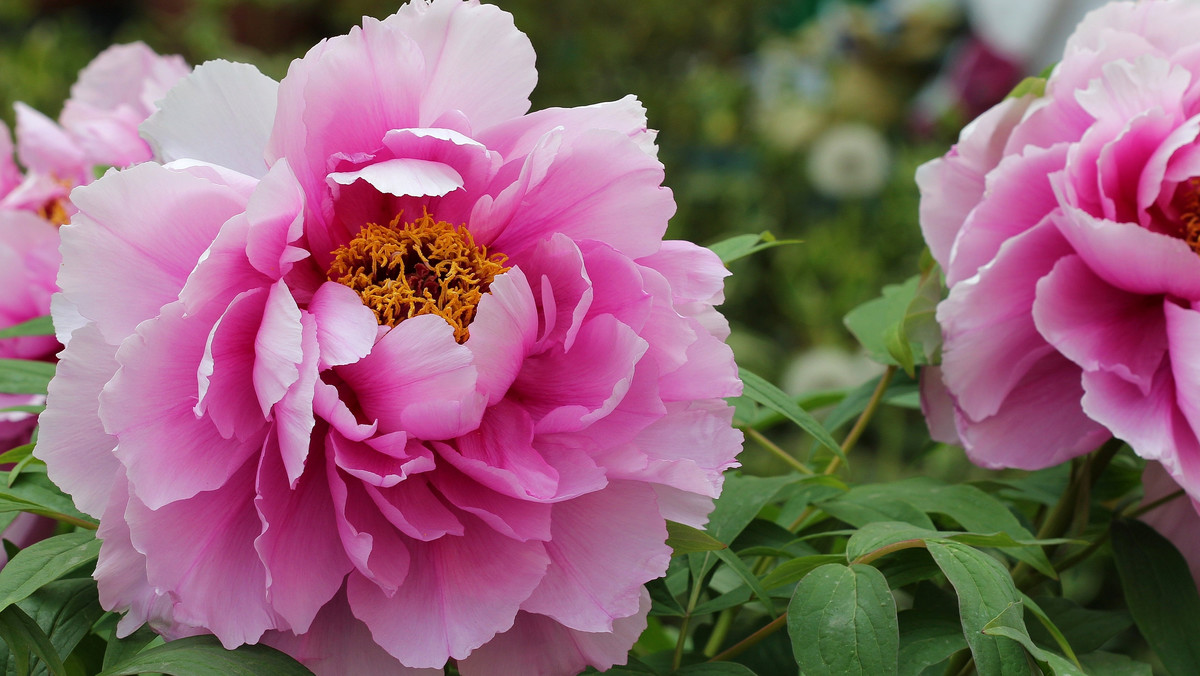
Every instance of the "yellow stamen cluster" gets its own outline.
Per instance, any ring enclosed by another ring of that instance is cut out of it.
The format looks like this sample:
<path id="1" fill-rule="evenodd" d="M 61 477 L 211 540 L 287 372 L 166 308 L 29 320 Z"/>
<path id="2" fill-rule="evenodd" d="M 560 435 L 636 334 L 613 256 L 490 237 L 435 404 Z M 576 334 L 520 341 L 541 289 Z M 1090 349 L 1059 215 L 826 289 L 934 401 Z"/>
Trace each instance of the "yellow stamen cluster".
<path id="1" fill-rule="evenodd" d="M 1187 182 L 1181 212 L 1181 225 L 1182 229 L 1181 236 L 1193 251 L 1200 253 L 1200 177 L 1192 177 Z"/>
<path id="2" fill-rule="evenodd" d="M 495 276 L 508 270 L 503 264 L 507 259 L 501 254 L 489 254 L 486 247 L 477 245 L 465 227 L 436 220 L 427 213 L 412 222 L 403 222 L 400 214 L 388 225 L 368 224 L 347 244 L 333 252 L 334 258 L 326 277 L 357 291 L 366 306 L 372 309 L 381 325 L 394 326 L 406 319 L 423 314 L 438 314 L 453 327 L 456 340 L 462 344 L 469 336 L 468 327 L 474 318 L 476 307 Z"/>
<path id="3" fill-rule="evenodd" d="M 40 217 L 59 227 L 70 223 L 70 218 L 65 209 L 65 198 L 56 198 L 46 202 L 37 212 Z"/>

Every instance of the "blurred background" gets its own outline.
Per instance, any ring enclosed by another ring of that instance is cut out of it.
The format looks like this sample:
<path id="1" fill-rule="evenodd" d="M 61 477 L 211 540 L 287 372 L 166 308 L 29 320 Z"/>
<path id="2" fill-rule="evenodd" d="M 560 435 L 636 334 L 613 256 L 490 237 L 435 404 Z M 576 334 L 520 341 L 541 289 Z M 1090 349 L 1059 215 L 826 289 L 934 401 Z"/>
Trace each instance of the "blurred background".
<path id="1" fill-rule="evenodd" d="M 795 393 L 853 388 L 883 370 L 863 357 L 841 319 L 847 311 L 915 273 L 923 247 L 913 173 L 919 164 L 946 152 L 965 123 L 1001 99 L 1026 75 L 1039 73 L 1058 59 L 1065 36 L 1095 0 L 498 0 L 530 37 L 538 55 L 539 80 L 532 107 L 583 105 L 636 93 L 646 106 L 679 207 L 668 236 L 709 244 L 736 234 L 770 232 L 775 238 L 803 240 L 732 263 L 724 311 L 734 327 L 731 340 L 740 364 Z M 344 33 L 365 15 L 383 18 L 399 5 L 390 0 L 0 0 L 0 118 L 12 125 L 12 103 L 19 99 L 56 118 L 79 69 L 110 43 L 142 40 L 161 53 L 179 53 L 193 65 L 215 58 L 252 62 L 278 80 L 290 62 L 322 38 Z M 971 471 L 959 452 L 931 445 L 911 394 L 881 413 L 861 447 L 875 461 L 855 465 L 858 481 L 883 480 L 920 472 L 956 479 Z M 751 472 L 775 471 L 768 454 L 744 454 Z"/>

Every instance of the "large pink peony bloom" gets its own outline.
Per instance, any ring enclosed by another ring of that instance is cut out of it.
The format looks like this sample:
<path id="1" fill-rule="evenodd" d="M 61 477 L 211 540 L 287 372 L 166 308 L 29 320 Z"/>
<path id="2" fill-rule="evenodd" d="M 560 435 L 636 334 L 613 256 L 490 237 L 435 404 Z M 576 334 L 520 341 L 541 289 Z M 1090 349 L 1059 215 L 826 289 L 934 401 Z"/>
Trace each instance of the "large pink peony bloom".
<path id="1" fill-rule="evenodd" d="M 741 391 L 717 303 L 726 271 L 711 251 L 661 238 L 675 207 L 637 100 L 526 114 L 535 77 L 533 48 L 502 10 L 458 0 L 406 4 L 396 15 L 318 44 L 277 84 L 246 65 L 214 61 L 198 68 L 141 128 L 162 161 L 109 174 L 71 195 L 80 212 L 63 231 L 58 328 L 72 333 L 51 389 L 37 453 L 83 511 L 100 517 L 104 543 L 96 573 L 104 607 L 126 611 L 123 633 L 146 621 L 169 637 L 211 631 L 227 646 L 264 641 L 297 656 L 319 673 L 437 673 L 453 657 L 464 674 L 565 674 L 619 663 L 644 626 L 649 603 L 642 584 L 663 574 L 669 559 L 664 518 L 701 525 L 742 442 L 723 398 Z"/>

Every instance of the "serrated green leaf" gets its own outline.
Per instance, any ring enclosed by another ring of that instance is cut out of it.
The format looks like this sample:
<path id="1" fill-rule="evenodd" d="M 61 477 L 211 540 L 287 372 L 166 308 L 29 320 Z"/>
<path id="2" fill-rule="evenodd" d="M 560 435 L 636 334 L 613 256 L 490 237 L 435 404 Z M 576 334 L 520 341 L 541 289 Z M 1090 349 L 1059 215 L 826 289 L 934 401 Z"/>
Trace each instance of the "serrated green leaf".
<path id="1" fill-rule="evenodd" d="M 801 239 L 777 240 L 768 230 L 758 234 L 749 234 L 737 235 L 710 245 L 707 248 L 716 253 L 723 263 L 727 265 L 732 262 L 760 251 L 784 245 L 800 243 Z"/>
<path id="2" fill-rule="evenodd" d="M 55 536 L 35 543 L 18 552 L 0 571 L 0 610 L 28 597 L 38 589 L 50 582 L 56 580 L 80 567 L 94 562 L 98 556 L 100 543 L 93 532 L 76 532 Z"/>
<path id="3" fill-rule="evenodd" d="M 927 540 L 927 549 L 957 593 L 961 627 L 980 674 L 995 674 L 1026 673 L 1018 670 L 1025 668 L 1025 656 L 1021 645 L 1007 638 L 988 636 L 981 633 L 984 626 L 1012 604 L 1020 602 L 1020 597 L 1007 570 L 988 555 L 965 545 L 949 541 Z"/>
<path id="4" fill-rule="evenodd" d="M 839 445 L 822 425 L 806 411 L 802 409 L 784 392 L 764 379 L 744 369 L 739 369 L 739 375 L 743 383 L 744 395 L 758 403 L 779 413 L 800 427 L 839 457 L 846 463 L 846 458 Z"/>
<path id="5" fill-rule="evenodd" d="M 38 361 L 11 359 L 0 359 L 0 393 L 21 394 L 45 394 L 47 390 L 47 385 L 53 377 L 55 370 L 54 364 Z"/>
<path id="6" fill-rule="evenodd" d="M 899 612 L 899 676 L 919 676 L 926 668 L 940 663 L 967 646 L 961 627 L 957 621 L 939 616 L 926 614 L 916 609 Z"/>
<path id="7" fill-rule="evenodd" d="M 1028 635 L 1023 616 L 1023 603 L 1018 601 L 1011 604 L 995 618 L 987 623 L 982 630 L 985 635 L 1006 637 L 1017 642 L 1025 648 L 1038 664 L 1046 676 L 1087 676 L 1079 665 L 1075 664 L 1063 657 L 1038 647 Z"/>
<path id="8" fill-rule="evenodd" d="M 1117 520 L 1110 525 L 1114 557 L 1128 607 L 1140 631 L 1168 671 L 1179 676 L 1200 674 L 1200 643 L 1195 640 L 1195 627 L 1200 627 L 1200 598 L 1186 561 L 1171 542 L 1142 522 L 1134 520 Z"/>
<path id="9" fill-rule="evenodd" d="M 37 317 L 15 325 L 10 326 L 0 331 L 0 339 L 4 339 L 25 336 L 47 336 L 55 334 L 53 323 L 50 315 Z"/>
<path id="10" fill-rule="evenodd" d="M 66 670 L 45 632 L 23 611 L 18 607 L 13 605 L 0 610 L 0 634 L 14 659 L 17 674 L 28 674 L 31 653 L 42 661 L 49 673 L 55 676 L 66 676 Z"/>
<path id="11" fill-rule="evenodd" d="M 872 566 L 829 564 L 814 570 L 802 580 L 795 590 L 788 612 L 788 629 L 797 663 L 806 676 L 885 676 L 898 674 L 899 631 L 895 603 L 884 576 Z"/>
<path id="12" fill-rule="evenodd" d="M 674 556 L 688 553 L 726 549 L 728 545 L 717 540 L 704 531 L 687 525 L 668 520 L 666 523 L 668 535 L 666 544 L 672 548 Z"/>
<path id="13" fill-rule="evenodd" d="M 224 649 L 215 637 L 206 635 L 179 639 L 144 651 L 118 665 L 106 669 L 98 676 L 131 676 L 136 674 L 159 673 L 175 676 L 312 676 L 312 672 L 288 655 L 265 645 L 244 645 L 232 651 Z"/>

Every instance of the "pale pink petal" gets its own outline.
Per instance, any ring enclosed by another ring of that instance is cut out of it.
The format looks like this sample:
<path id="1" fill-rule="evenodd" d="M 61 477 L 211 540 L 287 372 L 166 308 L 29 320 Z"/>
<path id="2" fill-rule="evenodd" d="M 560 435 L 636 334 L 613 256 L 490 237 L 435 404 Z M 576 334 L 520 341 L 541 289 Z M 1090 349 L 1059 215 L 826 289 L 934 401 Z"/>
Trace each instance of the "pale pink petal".
<path id="1" fill-rule="evenodd" d="M 253 504 L 256 461 L 246 462 L 219 490 L 203 492 L 152 511 L 132 494 L 125 513 L 133 546 L 145 555 L 147 581 L 157 589 L 168 591 L 176 602 L 173 609 L 174 618 L 181 622 L 206 628 L 218 637 L 226 648 L 257 642 L 265 630 L 277 627 L 277 619 L 267 600 L 265 570 L 253 543 L 263 527 Z"/>
<path id="2" fill-rule="evenodd" d="M 0 120 L 0 198 L 4 197 L 21 182 L 21 173 L 14 160 L 15 149 L 8 125 Z"/>
<path id="3" fill-rule="evenodd" d="M 673 299 L 676 304 L 703 303 L 711 305 L 720 304 L 724 298 L 724 279 L 731 274 L 715 253 L 708 249 L 684 240 L 666 240 L 659 251 L 636 261 L 639 265 L 651 268 L 660 273 L 670 284 Z"/>
<path id="4" fill-rule="evenodd" d="M 157 315 L 160 308 L 175 299 L 199 259 L 226 220 L 246 206 L 232 189 L 183 173 L 175 172 L 149 162 L 118 173 L 110 172 L 96 182 L 72 192 L 72 199 L 81 211 L 61 230 L 64 265 L 58 281 L 65 295 L 111 340 L 123 339 L 143 320 Z"/>
<path id="5" fill-rule="evenodd" d="M 274 430 L 278 436 L 280 450 L 290 481 L 294 483 L 304 469 L 312 441 L 315 423 L 314 404 L 318 374 L 318 362 L 319 350 L 316 324 L 310 315 L 304 314 L 300 317 L 302 329 L 302 361 L 297 366 L 298 378 L 288 389 L 272 411 L 275 424 Z"/>
<path id="6" fill-rule="evenodd" d="M 17 102 L 14 106 L 16 113 L 16 130 L 18 159 L 27 170 L 78 183 L 87 183 L 89 170 L 88 163 L 83 151 L 60 126 L 48 117 L 23 103 Z"/>
<path id="7" fill-rule="evenodd" d="M 259 433 L 266 422 L 266 415 L 256 395 L 251 378 L 255 363 L 255 340 L 260 328 L 269 293 L 264 287 L 244 292 L 234 299 L 212 328 L 207 338 L 202 359 L 197 369 L 199 396 L 194 410 L 197 417 L 206 416 L 225 438 L 232 438 L 235 434 L 242 439 Z"/>
<path id="8" fill-rule="evenodd" d="M 248 222 L 245 246 L 245 256 L 253 267 L 273 279 L 278 279 L 290 271 L 294 263 L 308 257 L 308 252 L 298 246 L 293 245 L 303 234 L 304 195 L 285 160 L 276 163 L 257 185 L 246 205 L 246 218 Z"/>
<path id="9" fill-rule="evenodd" d="M 141 133 L 153 149 L 155 158 L 164 163 L 184 158 L 208 161 L 260 179 L 267 173 L 266 146 L 275 115 L 278 84 L 251 65 L 217 60 L 201 64 L 185 79 L 169 91 L 157 111 L 142 124 Z"/>
<path id="10" fill-rule="evenodd" d="M 260 324 L 253 343 L 255 355 L 252 371 L 252 382 L 263 416 L 269 415 L 271 408 L 282 399 L 292 385 L 301 377 L 299 367 L 305 359 L 301 311 L 286 284 L 281 280 L 269 288 Z M 315 339 L 315 322 L 313 327 Z"/>
<path id="11" fill-rule="evenodd" d="M 380 27 L 410 35 L 416 42 L 423 56 L 423 93 L 420 99 L 420 126 L 429 126 L 447 111 L 460 111 L 478 130 L 526 113 L 529 107 L 528 96 L 537 80 L 534 64 L 535 55 L 528 38 L 514 27 L 512 16 L 492 5 L 460 2 L 456 0 L 435 0 L 430 3 L 407 3 L 393 16 L 383 21 Z M 369 22 L 363 28 L 371 38 L 372 28 Z"/>
<path id="12" fill-rule="evenodd" d="M 55 484 L 71 495 L 75 505 L 83 512 L 99 517 L 108 503 L 108 494 L 114 490 L 114 481 L 124 482 L 124 474 L 113 450 L 117 442 L 115 438 L 106 433 L 95 403 L 105 385 L 118 368 L 115 356 L 117 348 L 105 342 L 94 326 L 89 325 L 76 331 L 72 341 L 62 353 L 56 371 L 57 377 L 50 383 L 46 410 L 39 416 L 42 426 L 35 452 L 36 457 L 47 462 L 47 473 Z"/>
<path id="13" fill-rule="evenodd" d="M 373 312 L 363 304 L 358 294 L 348 287 L 335 282 L 327 282 L 319 287 L 307 307 L 307 312 L 316 320 L 318 341 L 320 348 L 320 369 L 353 363 L 366 356 L 370 351 L 375 341 L 378 324 Z"/>
<path id="14" fill-rule="evenodd" d="M 620 100 L 570 108 L 548 108 L 511 119 L 479 131 L 479 139 L 487 146 L 506 158 L 522 157 L 530 153 L 543 135 L 552 130 L 561 127 L 569 139 L 589 129 L 606 129 L 624 133 L 632 139 L 650 155 L 656 155 L 653 132 L 647 131 L 646 110 L 634 95 L 628 95 Z"/>
<path id="15" fill-rule="evenodd" d="M 568 627 L 582 631 L 603 632 L 613 631 L 613 620 L 637 614 L 643 583 L 664 575 L 672 552 L 665 542 L 667 533 L 652 489 L 647 485 L 630 482 L 612 482 L 603 490 L 555 505 L 551 527 L 552 536 L 545 546 L 552 562 L 545 577 L 530 597 L 521 606 L 523 610 L 549 616 Z"/>
<path id="16" fill-rule="evenodd" d="M 0 329 L 49 314 L 52 294 L 56 289 L 55 279 L 60 263 L 57 228 L 32 213 L 0 210 L 0 290 Z M 29 336 L 0 339 L 0 358 L 48 359 L 60 348 L 53 337 Z"/>
<path id="17" fill-rule="evenodd" d="M 113 483 L 109 503 L 105 509 L 96 535 L 102 542 L 94 576 L 97 581 L 100 603 L 106 610 L 124 613 L 116 630 L 117 637 L 126 637 L 147 622 L 158 632 L 177 631 L 172 612 L 173 600 L 165 590 L 157 590 L 147 579 L 145 555 L 134 547 L 130 539 L 130 530 L 125 518 L 128 501 L 127 484 L 122 473 Z"/>
<path id="18" fill-rule="evenodd" d="M 348 186 L 359 180 L 367 182 L 380 192 L 397 196 L 442 196 L 463 186 L 463 178 L 453 168 L 443 163 L 417 159 L 399 158 L 370 164 L 359 170 L 351 172 L 335 172 L 328 175 L 327 180 L 335 192 L 338 185 Z"/>
<path id="19" fill-rule="evenodd" d="M 955 412 L 953 400 L 942 379 L 941 367 L 937 366 L 928 366 L 921 369 L 920 376 L 921 409 L 927 425 L 931 439 L 940 443 L 961 445 L 955 423 Z"/>
<path id="20" fill-rule="evenodd" d="M 588 633 L 570 629 L 546 616 L 523 612 L 518 614 L 512 629 L 496 637 L 459 663 L 460 672 L 465 676 L 490 676 L 499 670 L 524 676 L 553 676 L 578 673 L 590 664 L 603 672 L 615 665 L 626 663 L 630 649 L 646 627 L 648 614 L 651 604 L 648 592 L 642 591 L 640 595 L 640 610 L 633 615 L 615 620 L 611 632 Z"/>
<path id="21" fill-rule="evenodd" d="M 464 517 L 465 532 L 462 537 L 448 536 L 430 542 L 413 544 L 410 571 L 403 584 L 390 597 L 359 574 L 351 573 L 347 586 L 347 595 L 354 614 L 370 628 L 374 640 L 402 663 L 415 667 L 440 667 L 449 658 L 462 659 L 496 634 L 510 628 L 520 605 L 543 577 L 549 561 L 540 541 L 520 542 L 504 536 L 471 517 Z"/>

